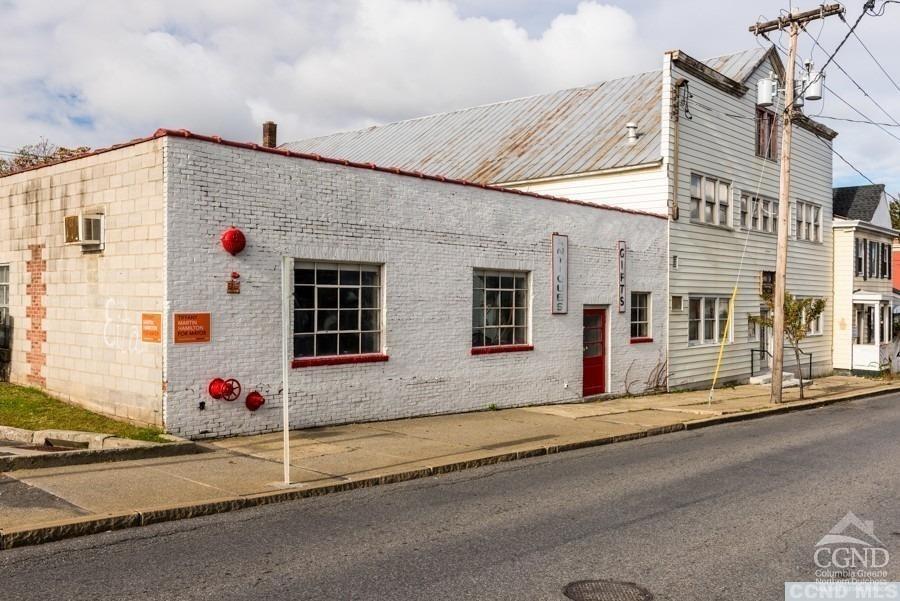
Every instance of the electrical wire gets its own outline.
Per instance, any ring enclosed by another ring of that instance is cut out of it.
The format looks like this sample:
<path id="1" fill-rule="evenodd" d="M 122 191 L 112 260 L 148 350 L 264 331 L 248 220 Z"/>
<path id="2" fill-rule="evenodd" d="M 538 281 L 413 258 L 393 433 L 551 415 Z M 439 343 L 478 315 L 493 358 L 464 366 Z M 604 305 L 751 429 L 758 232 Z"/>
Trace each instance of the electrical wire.
<path id="1" fill-rule="evenodd" d="M 883 66 L 869 49 L 860 37 L 853 31 L 853 35 L 859 43 L 876 64 L 882 72 L 898 91 L 900 91 L 900 86 L 894 79 L 886 70 Z"/>
<path id="2" fill-rule="evenodd" d="M 896 125 L 900 126 L 900 123 L 879 103 L 835 60 L 834 59 L 833 63 L 837 69 L 841 71 L 859 90 L 869 100 Z M 824 50 L 817 40 L 814 38 L 804 29 L 804 31 L 813 41 L 815 45 Z M 851 31 L 854 35 L 856 33 Z"/>
<path id="3" fill-rule="evenodd" d="M 876 125 L 879 129 L 891 137 L 900 142 L 900 138 L 880 125 L 876 124 L 879 123 L 867 115 L 855 106 L 846 100 L 826 84 L 823 83 L 823 87 L 838 100 L 844 104 L 856 113 L 866 121 Z M 786 49 L 780 45 L 776 45 L 776 48 L 780 50 L 785 56 L 786 59 L 789 55 Z"/>
<path id="4" fill-rule="evenodd" d="M 900 127 L 898 125 L 891 123 L 870 121 L 861 119 L 856 119 L 823 115 L 816 115 L 817 118 L 838 121 L 862 124 L 866 124 L 887 127 Z"/>
<path id="5" fill-rule="evenodd" d="M 859 24 L 862 19 L 867 13 L 865 7 L 848 32 L 839 43 L 835 49 L 828 57 L 825 63 L 820 69 L 823 73 L 829 65 L 834 61 L 834 58 L 843 46 Z M 801 90 L 797 97 L 803 97 L 810 86 L 813 83 L 811 79 Z M 792 110 L 796 104 L 796 96 L 791 104 L 785 107 L 785 110 Z M 842 15 L 839 16 L 843 19 Z"/>

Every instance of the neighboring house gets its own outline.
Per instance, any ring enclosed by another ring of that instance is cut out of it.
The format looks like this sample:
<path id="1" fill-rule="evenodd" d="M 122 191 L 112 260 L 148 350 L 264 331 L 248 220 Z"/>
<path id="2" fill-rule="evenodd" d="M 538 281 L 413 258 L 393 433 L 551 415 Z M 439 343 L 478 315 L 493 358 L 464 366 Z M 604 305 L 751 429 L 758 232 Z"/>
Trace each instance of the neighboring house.
<path id="1" fill-rule="evenodd" d="M 892 323 L 894 299 L 892 245 L 900 233 L 892 228 L 888 199 L 883 184 L 837 188 L 833 190 L 834 272 L 834 370 L 848 373 L 876 374 L 891 368 L 893 351 L 893 328 Z"/>
<path id="2" fill-rule="evenodd" d="M 751 318 L 765 311 L 759 293 L 772 281 L 775 259 L 779 174 L 777 113 L 756 105 L 756 83 L 773 73 L 783 80 L 784 67 L 773 49 L 754 49 L 701 62 L 678 50 L 664 54 L 662 69 L 587 86 L 290 143 L 284 148 L 542 193 L 654 212 L 668 217 L 667 304 L 666 337 L 668 386 L 707 386 L 714 375 L 721 339 L 726 341 L 719 380 L 744 380 L 770 363 L 772 340 Z M 787 289 L 797 296 L 832 297 L 832 140 L 837 133 L 805 116 L 797 118 L 793 143 L 789 255 Z M 812 354 L 814 375 L 832 371 L 832 307 L 831 302 L 802 349 Z M 729 297 L 738 285 L 733 320 L 728 320 Z"/>
<path id="3" fill-rule="evenodd" d="M 300 427 L 580 400 L 586 394 L 626 394 L 658 389 L 664 381 L 664 331 L 666 320 L 666 219 L 657 215 L 333 160 L 162 129 L 153 136 L 0 179 L 0 318 L 8 313 L 14 321 L 10 373 L 12 381 L 39 387 L 85 407 L 141 422 L 164 425 L 169 432 L 195 438 L 269 431 L 281 427 L 282 364 L 289 362 L 290 425 Z M 223 247 L 240 239 L 231 226 L 243 231 L 247 247 L 233 256 Z M 284 295 L 281 272 L 285 260 L 291 266 Z M 239 381 L 241 389 L 219 382 L 215 379 Z"/>

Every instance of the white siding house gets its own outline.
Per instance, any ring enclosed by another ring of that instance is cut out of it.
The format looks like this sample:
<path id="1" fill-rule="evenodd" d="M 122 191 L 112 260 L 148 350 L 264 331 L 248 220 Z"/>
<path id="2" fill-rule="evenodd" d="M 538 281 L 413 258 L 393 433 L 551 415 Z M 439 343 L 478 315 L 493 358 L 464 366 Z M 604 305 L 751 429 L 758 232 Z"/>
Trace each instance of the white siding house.
<path id="1" fill-rule="evenodd" d="M 750 50 L 700 62 L 680 51 L 666 52 L 661 70 L 588 86 L 288 144 L 286 148 L 400 167 L 558 196 L 654 212 L 668 217 L 667 273 L 669 289 L 666 333 L 668 387 L 700 387 L 710 384 L 719 357 L 719 340 L 726 338 L 719 381 L 740 381 L 768 368 L 773 341 L 749 319 L 762 311 L 761 286 L 774 269 L 779 171 L 777 146 L 759 138 L 767 129 L 769 113 L 757 114 L 755 82 L 773 73 L 782 78 L 784 68 L 774 48 Z M 832 140 L 837 133 L 803 116 L 795 129 L 792 168 L 790 237 L 787 288 L 793 295 L 830 298 L 832 289 Z M 832 306 L 829 302 L 820 324 L 804 343 L 804 367 L 810 359 L 814 376 L 832 371 Z M 737 286 L 732 322 L 726 332 L 728 300 Z"/>
<path id="2" fill-rule="evenodd" d="M 896 353 L 892 323 L 894 303 L 892 245 L 900 233 L 891 228 L 889 205 L 883 185 L 834 188 L 834 220 L 832 225 L 834 234 L 834 337 L 833 344 L 834 370 L 844 373 L 878 374 L 891 368 Z"/>

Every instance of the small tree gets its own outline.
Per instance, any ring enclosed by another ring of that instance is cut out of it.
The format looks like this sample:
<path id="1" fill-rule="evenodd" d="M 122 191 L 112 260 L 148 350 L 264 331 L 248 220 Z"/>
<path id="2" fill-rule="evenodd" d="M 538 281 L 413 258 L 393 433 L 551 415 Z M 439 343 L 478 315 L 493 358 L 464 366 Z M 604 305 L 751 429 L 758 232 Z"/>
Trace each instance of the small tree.
<path id="1" fill-rule="evenodd" d="M 800 398 L 804 399 L 803 376 L 800 359 L 800 344 L 808 335 L 811 324 L 815 322 L 824 311 L 827 302 L 822 298 L 797 298 L 785 290 L 784 309 L 784 336 L 794 351 L 800 378 Z M 756 316 L 752 319 L 757 323 L 768 328 L 773 328 L 774 301 L 772 293 L 766 293 L 763 298 L 769 310 L 766 317 Z M 777 340 L 773 344 L 780 344 Z"/>
<path id="2" fill-rule="evenodd" d="M 49 163 L 74 157 L 89 152 L 90 148 L 85 146 L 74 148 L 60 147 L 41 137 L 38 143 L 22 146 L 8 159 L 0 158 L 0 175 L 7 175 L 15 172 Z"/>
<path id="3" fill-rule="evenodd" d="M 895 200 L 890 202 L 889 206 L 891 219 L 893 228 L 900 228 L 900 201 Z"/>

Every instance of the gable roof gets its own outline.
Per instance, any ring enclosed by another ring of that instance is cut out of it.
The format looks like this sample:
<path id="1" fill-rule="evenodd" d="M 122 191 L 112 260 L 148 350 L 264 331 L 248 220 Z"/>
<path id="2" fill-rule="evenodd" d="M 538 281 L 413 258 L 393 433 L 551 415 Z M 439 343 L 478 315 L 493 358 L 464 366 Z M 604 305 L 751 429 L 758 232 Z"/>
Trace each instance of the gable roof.
<path id="1" fill-rule="evenodd" d="M 847 219 L 872 222 L 878 208 L 883 198 L 885 188 L 883 184 L 833 188 L 833 215 Z"/>
<path id="2" fill-rule="evenodd" d="M 657 163 L 661 158 L 662 69 L 581 87 L 485 105 L 362 129 L 287 143 L 280 147 L 297 152 L 316 153 L 356 161 L 369 162 L 481 183 L 506 183 Z M 772 55 L 771 49 L 756 48 L 704 61 L 706 65 L 715 69 L 739 88 L 763 60 Z M 625 124 L 635 122 L 639 136 L 635 144 L 627 143 Z"/>

